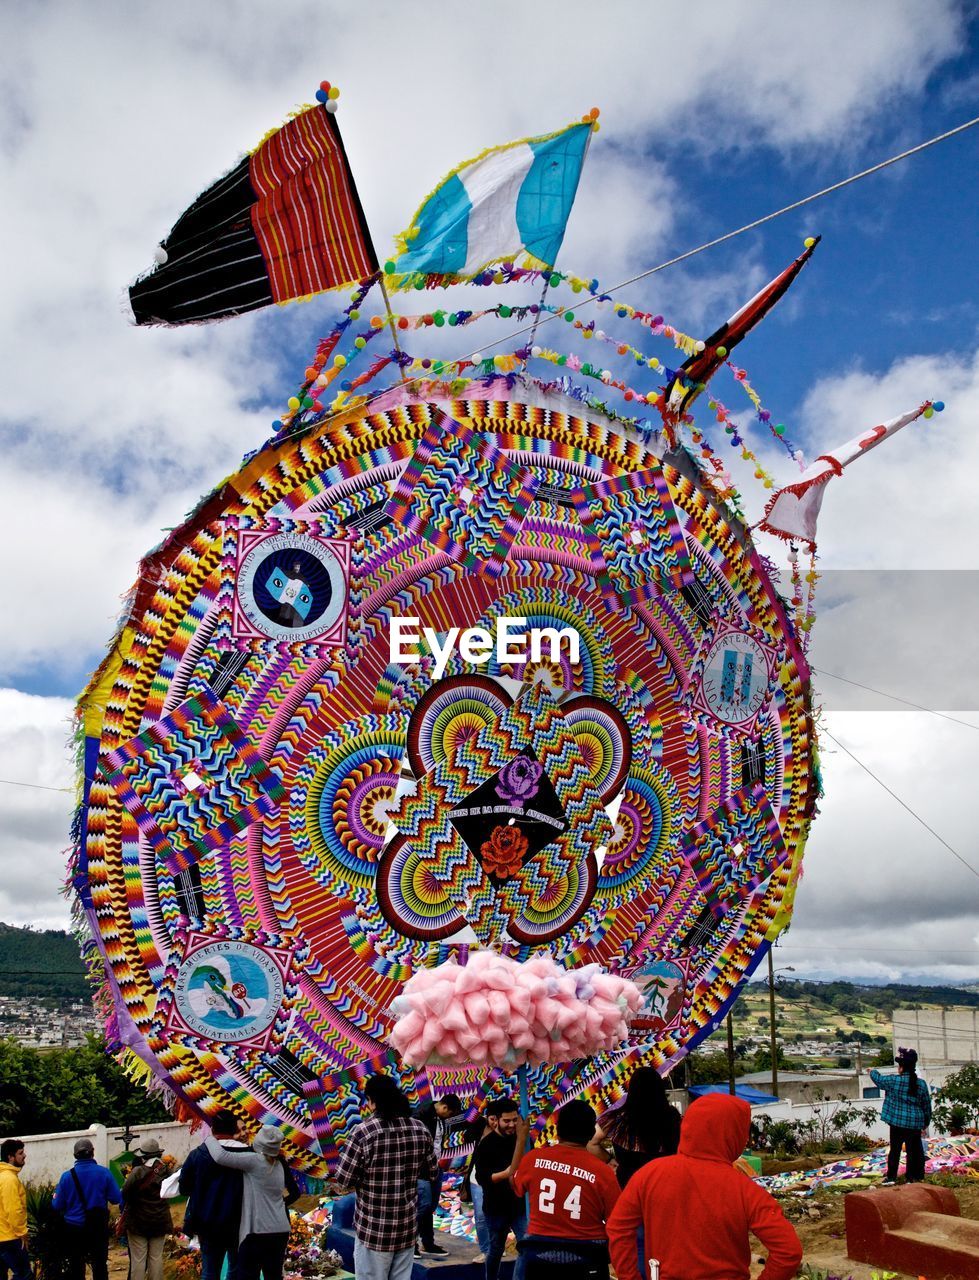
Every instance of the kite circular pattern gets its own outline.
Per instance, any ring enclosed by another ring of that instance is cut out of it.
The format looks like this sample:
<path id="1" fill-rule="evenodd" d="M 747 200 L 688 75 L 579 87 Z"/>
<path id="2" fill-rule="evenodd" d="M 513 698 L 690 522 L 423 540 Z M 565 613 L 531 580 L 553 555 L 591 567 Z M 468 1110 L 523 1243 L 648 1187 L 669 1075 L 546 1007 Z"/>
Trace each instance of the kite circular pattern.
<path id="1" fill-rule="evenodd" d="M 208 1116 L 229 1105 L 251 1124 L 279 1124 L 290 1159 L 311 1174 L 324 1174 L 359 1110 L 359 1082 L 369 1070 L 391 1070 L 413 1098 L 438 1090 L 474 1091 L 486 1072 L 435 1063 L 415 1073 L 388 1046 L 392 1003 L 415 971 L 491 947 L 520 961 L 543 951 L 570 968 L 594 963 L 637 981 L 645 999 L 627 1044 L 588 1063 L 530 1069 L 530 1107 L 579 1093 L 606 1107 L 638 1062 L 666 1069 L 712 1030 L 787 918 L 816 790 L 807 668 L 782 602 L 746 531 L 685 453 L 523 375 L 472 382 L 466 399 L 423 400 L 399 386 L 329 422 L 275 436 L 146 559 L 117 641 L 83 696 L 87 779 L 72 881 L 96 942 L 114 1012 L 110 1038 L 176 1096 L 179 1115 Z"/>

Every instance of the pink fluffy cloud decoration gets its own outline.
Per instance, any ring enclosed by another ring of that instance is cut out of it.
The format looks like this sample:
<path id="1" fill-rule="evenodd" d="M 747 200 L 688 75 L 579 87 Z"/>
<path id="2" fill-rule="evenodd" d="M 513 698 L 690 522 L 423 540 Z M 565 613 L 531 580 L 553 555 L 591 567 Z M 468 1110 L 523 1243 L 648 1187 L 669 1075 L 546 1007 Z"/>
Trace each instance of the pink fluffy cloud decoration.
<path id="1" fill-rule="evenodd" d="M 391 1006 L 398 1020 L 388 1039 L 408 1066 L 429 1064 L 516 1067 L 526 1064 L 566 1062 L 615 1048 L 627 1038 L 629 1018 L 637 1014 L 641 1000 L 640 989 L 629 980 L 604 972 L 597 963 L 568 971 L 546 955 L 521 963 L 489 951 L 473 952 L 464 967 L 453 961 L 415 973 Z"/>

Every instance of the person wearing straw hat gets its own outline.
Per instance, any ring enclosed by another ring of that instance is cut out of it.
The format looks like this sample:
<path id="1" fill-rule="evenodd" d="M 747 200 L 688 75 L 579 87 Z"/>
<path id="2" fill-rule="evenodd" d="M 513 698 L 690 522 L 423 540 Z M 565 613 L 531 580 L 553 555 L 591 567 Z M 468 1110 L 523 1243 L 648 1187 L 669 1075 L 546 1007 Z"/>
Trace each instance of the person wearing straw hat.
<path id="1" fill-rule="evenodd" d="M 129 1280 L 163 1280 L 163 1252 L 165 1237 L 173 1230 L 169 1205 L 161 1196 L 161 1185 L 166 1173 L 162 1160 L 163 1149 L 155 1138 L 144 1138 L 136 1153 L 142 1161 L 133 1167 L 126 1179 L 122 1190 L 130 1263 Z"/>
<path id="2" fill-rule="evenodd" d="M 298 1194 L 281 1154 L 282 1132 L 274 1126 L 264 1125 L 252 1140 L 252 1150 L 235 1150 L 224 1146 L 211 1134 L 203 1144 L 216 1164 L 242 1172 L 243 1183 L 237 1267 L 237 1280 L 281 1280 L 285 1256 L 291 1225 L 287 1206 Z"/>

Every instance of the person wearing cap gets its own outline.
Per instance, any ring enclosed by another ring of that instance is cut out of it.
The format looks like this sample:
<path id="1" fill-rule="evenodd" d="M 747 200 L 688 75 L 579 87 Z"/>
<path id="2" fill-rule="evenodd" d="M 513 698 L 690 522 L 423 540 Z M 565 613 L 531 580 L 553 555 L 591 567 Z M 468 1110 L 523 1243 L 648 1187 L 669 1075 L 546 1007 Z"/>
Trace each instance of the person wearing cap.
<path id="1" fill-rule="evenodd" d="M 202 1280 L 220 1280 L 227 1260 L 227 1280 L 237 1280 L 237 1259 L 243 1188 L 242 1171 L 217 1165 L 203 1143 L 190 1153 L 180 1172 L 179 1191 L 187 1200 L 184 1219 L 184 1234 L 199 1238 Z M 215 1115 L 211 1125 L 211 1133 L 226 1150 L 249 1150 L 248 1144 L 237 1139 L 239 1123 L 234 1113 L 224 1109 Z"/>
<path id="2" fill-rule="evenodd" d="M 160 1189 L 166 1172 L 161 1160 L 163 1153 L 160 1144 L 155 1138 L 142 1139 L 137 1152 L 142 1161 L 132 1168 L 125 1181 L 122 1190 L 130 1264 L 129 1280 L 163 1280 L 163 1253 L 165 1237 L 172 1231 L 172 1222 L 168 1202 L 161 1198 Z"/>
<path id="3" fill-rule="evenodd" d="M 18 1139 L 6 1139 L 0 1146 L 0 1280 L 7 1280 L 8 1274 L 14 1280 L 29 1280 L 31 1272 L 28 1250 L 28 1231 L 25 1188 L 20 1181 L 20 1173 L 26 1161 L 25 1143 Z"/>
<path id="4" fill-rule="evenodd" d="M 111 1171 L 96 1162 L 93 1142 L 87 1138 L 81 1138 L 73 1144 L 74 1166 L 60 1175 L 52 1203 L 64 1221 L 64 1250 L 68 1265 L 68 1280 L 84 1280 L 86 1262 L 90 1263 L 93 1280 L 107 1280 L 108 1271 L 109 1221 L 109 1204 L 119 1205 L 121 1199 L 119 1185 Z"/>
<path id="5" fill-rule="evenodd" d="M 217 1165 L 242 1172 L 243 1180 L 237 1270 L 237 1280 L 281 1280 L 287 1243 L 291 1227 L 287 1205 L 299 1194 L 289 1175 L 285 1161 L 280 1154 L 282 1134 L 274 1125 L 264 1125 L 253 1139 L 251 1150 L 231 1150 L 211 1135 L 203 1144 Z"/>
<path id="6" fill-rule="evenodd" d="M 882 1110 L 882 1121 L 890 1126 L 890 1139 L 885 1186 L 895 1185 L 902 1147 L 906 1149 L 906 1183 L 923 1182 L 925 1174 L 925 1161 L 923 1134 L 931 1121 L 931 1099 L 927 1083 L 918 1077 L 916 1071 L 918 1056 L 914 1049 L 900 1047 L 895 1060 L 899 1074 L 884 1074 L 876 1069 L 871 1070 L 870 1075 L 875 1084 L 884 1091 L 885 1098 Z"/>

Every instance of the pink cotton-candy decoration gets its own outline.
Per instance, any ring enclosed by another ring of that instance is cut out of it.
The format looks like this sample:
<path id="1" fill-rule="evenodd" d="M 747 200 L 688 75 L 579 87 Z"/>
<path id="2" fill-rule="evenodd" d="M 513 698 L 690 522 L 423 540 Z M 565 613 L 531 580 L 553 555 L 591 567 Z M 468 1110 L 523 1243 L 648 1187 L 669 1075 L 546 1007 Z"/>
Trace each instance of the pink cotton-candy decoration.
<path id="1" fill-rule="evenodd" d="M 508 1028 L 512 1020 L 513 1014 L 513 1008 L 507 996 L 502 990 L 492 989 L 486 994 L 492 1019 L 501 1027 Z"/>
<path id="2" fill-rule="evenodd" d="M 461 1001 L 453 1001 L 446 1010 L 441 1020 L 442 1025 L 445 1030 L 451 1032 L 458 1032 L 466 1030 L 468 1023 L 466 1011 Z"/>
<path id="3" fill-rule="evenodd" d="M 474 1028 L 485 1027 L 490 1019 L 490 1005 L 484 994 L 472 992 L 466 996 L 464 1004 L 468 1020 Z"/>
<path id="4" fill-rule="evenodd" d="M 626 1037 L 628 1016 L 638 1010 L 642 997 L 634 984 L 615 975 L 604 974 L 594 963 L 579 970 L 566 970 L 549 957 L 538 955 L 523 964 L 491 952 L 472 952 L 465 967 L 451 961 L 434 969 L 421 970 L 410 979 L 393 1005 L 397 1021 L 388 1039 L 408 1065 L 436 1064 L 514 1067 L 529 1063 L 562 1062 L 586 1057 L 621 1044 Z"/>

